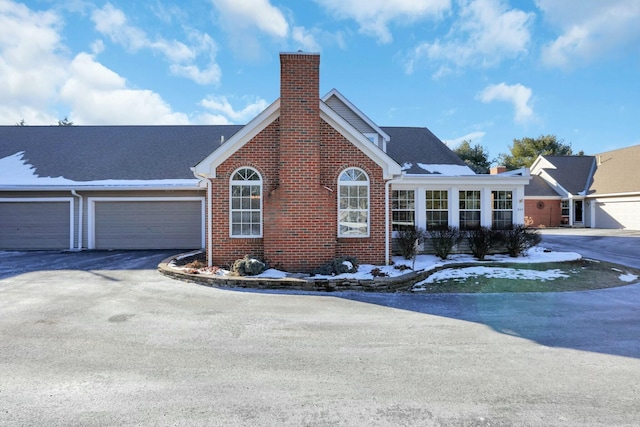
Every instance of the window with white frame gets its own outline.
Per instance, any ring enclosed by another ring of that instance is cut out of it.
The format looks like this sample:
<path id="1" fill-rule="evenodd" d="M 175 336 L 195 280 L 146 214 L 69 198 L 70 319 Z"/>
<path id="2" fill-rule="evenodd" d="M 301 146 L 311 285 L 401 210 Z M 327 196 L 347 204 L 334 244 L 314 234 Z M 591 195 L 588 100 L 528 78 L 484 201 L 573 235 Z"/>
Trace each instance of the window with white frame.
<path id="1" fill-rule="evenodd" d="M 232 237 L 261 237 L 262 233 L 262 179 L 258 172 L 251 168 L 242 168 L 233 173 L 230 183 L 230 233 Z"/>
<path id="2" fill-rule="evenodd" d="M 392 204 L 392 231 L 401 231 L 409 229 L 415 225 L 415 190 L 392 190 L 391 202 Z"/>
<path id="3" fill-rule="evenodd" d="M 493 206 L 492 219 L 492 227 L 495 229 L 510 229 L 513 225 L 513 191 L 492 191 L 492 202 Z"/>
<path id="4" fill-rule="evenodd" d="M 360 169 L 356 168 L 351 168 L 342 172 L 338 181 L 338 205 L 339 209 L 338 216 L 339 229 L 338 234 L 341 237 L 367 237 L 369 234 L 369 179 L 366 173 Z"/>
<path id="5" fill-rule="evenodd" d="M 448 219 L 449 214 L 448 207 L 448 190 L 426 190 L 426 220 L 427 230 L 432 230 L 445 229 L 449 226 Z"/>
<path id="6" fill-rule="evenodd" d="M 463 190 L 459 192 L 459 228 L 462 230 L 466 230 L 479 228 L 481 224 L 481 192 L 477 190 Z"/>

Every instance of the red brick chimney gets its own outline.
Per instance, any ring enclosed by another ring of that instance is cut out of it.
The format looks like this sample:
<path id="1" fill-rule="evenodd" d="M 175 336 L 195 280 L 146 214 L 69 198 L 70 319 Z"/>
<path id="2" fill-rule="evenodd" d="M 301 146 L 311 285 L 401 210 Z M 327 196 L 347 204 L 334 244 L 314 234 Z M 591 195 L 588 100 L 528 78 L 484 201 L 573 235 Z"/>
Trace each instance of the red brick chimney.
<path id="1" fill-rule="evenodd" d="M 309 272 L 335 257 L 336 230 L 322 223 L 322 217 L 335 208 L 331 196 L 336 196 L 320 186 L 320 114 L 319 73 L 320 55 L 315 53 L 280 53 L 281 71 L 281 85 L 279 131 L 279 177 L 277 190 L 272 191 L 265 202 L 264 250 L 266 260 L 271 264 L 289 271 Z"/>
<path id="2" fill-rule="evenodd" d="M 503 173 L 507 171 L 507 169 L 505 166 L 501 165 L 493 167 L 490 170 L 490 174 L 493 175 L 495 175 Z"/>

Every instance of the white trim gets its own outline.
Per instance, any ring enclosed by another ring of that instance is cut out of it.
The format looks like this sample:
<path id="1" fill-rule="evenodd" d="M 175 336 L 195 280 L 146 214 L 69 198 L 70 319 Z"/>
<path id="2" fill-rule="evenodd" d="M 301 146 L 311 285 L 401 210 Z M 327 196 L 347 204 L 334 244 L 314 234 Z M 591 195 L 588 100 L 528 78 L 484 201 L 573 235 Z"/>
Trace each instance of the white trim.
<path id="1" fill-rule="evenodd" d="M 50 197 L 48 198 L 0 198 L 0 203 L 5 202 L 9 203 L 30 202 L 68 202 L 70 206 L 69 213 L 70 213 L 69 220 L 69 250 L 74 250 L 75 222 L 75 218 L 74 197 Z"/>
<path id="2" fill-rule="evenodd" d="M 88 249 L 95 249 L 95 202 L 148 202 L 175 201 L 201 201 L 201 247 L 205 248 L 205 218 L 206 198 L 194 196 L 186 197 L 142 197 L 138 196 L 128 197 L 87 197 L 87 234 L 88 240 L 87 245 Z"/>
<path id="3" fill-rule="evenodd" d="M 263 212 L 264 186 L 263 188 L 264 179 L 258 170 L 249 166 L 243 166 L 238 168 L 231 173 L 231 177 L 228 183 L 229 199 L 228 219 L 229 221 L 229 237 L 235 239 L 257 239 L 263 237 L 263 233 L 264 219 Z M 233 213 L 232 202 L 233 204 L 232 189 L 233 185 L 251 185 L 251 183 L 256 181 L 239 181 L 233 180 L 233 178 L 237 172 L 244 169 L 249 169 L 256 173 L 260 178 L 260 235 L 233 235 L 232 231 L 233 225 L 232 217 Z"/>
<path id="4" fill-rule="evenodd" d="M 357 148 L 383 169 L 383 178 L 386 180 L 399 176 L 402 172 L 401 166 L 380 148 L 374 144 L 363 134 L 321 100 L 320 105 L 320 118 L 325 121 Z"/>
<path id="5" fill-rule="evenodd" d="M 337 238 L 366 238 L 370 237 L 371 231 L 371 197 L 370 193 L 371 187 L 371 180 L 368 174 L 360 168 L 356 167 L 348 167 L 343 169 L 338 176 L 337 189 Z M 366 185 L 367 187 L 367 233 L 355 235 L 351 234 L 341 234 L 340 229 L 340 215 L 341 211 L 340 204 L 340 191 L 341 185 L 350 186 L 363 186 L 362 181 L 345 181 L 345 184 L 341 184 L 340 178 L 345 172 L 351 170 L 358 170 L 367 177 Z"/>
<path id="6" fill-rule="evenodd" d="M 371 120 L 360 110 L 343 95 L 335 88 L 321 98 L 323 102 L 327 102 L 331 96 L 335 96 L 339 100 L 348 108 L 358 116 L 370 127 L 375 130 L 375 132 L 383 138 L 384 144 L 390 140 L 390 136 Z"/>
<path id="7" fill-rule="evenodd" d="M 273 103 L 230 138 L 227 142 L 222 145 L 197 164 L 192 170 L 196 176 L 206 176 L 212 178 L 216 178 L 216 169 L 219 166 L 280 116 L 280 98 L 273 102 Z"/>

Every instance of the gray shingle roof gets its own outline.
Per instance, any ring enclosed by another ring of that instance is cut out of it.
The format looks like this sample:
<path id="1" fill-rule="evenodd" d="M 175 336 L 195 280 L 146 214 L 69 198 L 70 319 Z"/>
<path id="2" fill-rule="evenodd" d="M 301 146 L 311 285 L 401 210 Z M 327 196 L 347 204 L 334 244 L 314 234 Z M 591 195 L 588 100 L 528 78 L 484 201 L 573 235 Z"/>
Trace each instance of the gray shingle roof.
<path id="1" fill-rule="evenodd" d="M 589 191 L 590 194 L 611 194 L 635 192 L 640 192 L 640 145 L 633 146 L 603 153 L 595 156 L 598 164 Z"/>
<path id="2" fill-rule="evenodd" d="M 542 156 L 557 168 L 556 169 L 546 168 L 545 171 L 557 182 L 565 189 L 572 194 L 576 195 L 584 191 L 589 187 L 592 170 L 595 159 L 593 156 Z"/>
<path id="3" fill-rule="evenodd" d="M 544 179 L 537 175 L 533 175 L 528 185 L 525 186 L 525 196 L 530 197 L 561 197 Z"/>
<path id="4" fill-rule="evenodd" d="M 213 125 L 205 126 L 0 126 L 0 159 L 24 151 L 23 160 L 34 167 L 40 177 L 63 177 L 76 182 L 106 180 L 134 180 L 195 179 L 190 169 L 220 146 L 222 136 L 227 140 L 244 126 L 238 125 Z M 388 145 L 388 154 L 400 164 L 411 163 L 466 165 L 451 150 L 425 127 L 385 127 L 381 128 L 392 137 Z M 414 166 L 408 173 L 427 174 L 424 170 Z"/>
<path id="5" fill-rule="evenodd" d="M 64 177 L 73 181 L 124 180 L 195 179 L 190 168 L 207 156 L 220 145 L 221 135 L 227 140 L 243 126 L 237 125 L 215 126 L 13 126 L 0 126 L 0 159 L 24 151 L 24 160 L 35 167 L 39 176 Z"/>
<path id="6" fill-rule="evenodd" d="M 390 141 L 387 145 L 387 154 L 401 165 L 410 163 L 414 166 L 404 172 L 411 174 L 428 174 L 426 171 L 416 166 L 416 163 L 431 164 L 446 164 L 463 166 L 467 166 L 463 161 L 426 127 L 381 127 L 390 137 Z"/>

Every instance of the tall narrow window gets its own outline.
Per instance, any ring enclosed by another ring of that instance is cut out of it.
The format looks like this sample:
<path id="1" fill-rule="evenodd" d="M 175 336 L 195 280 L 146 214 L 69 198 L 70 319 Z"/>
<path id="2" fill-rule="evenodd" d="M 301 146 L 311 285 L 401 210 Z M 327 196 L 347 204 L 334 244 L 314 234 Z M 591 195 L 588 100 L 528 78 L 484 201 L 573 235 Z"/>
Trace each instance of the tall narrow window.
<path id="1" fill-rule="evenodd" d="M 512 191 L 492 191 L 493 209 L 492 227 L 495 229 L 510 229 L 513 225 L 513 195 Z"/>
<path id="2" fill-rule="evenodd" d="M 230 232 L 232 237 L 261 237 L 262 233 L 262 180 L 257 171 L 251 168 L 243 168 L 236 171 L 232 176 L 230 184 L 230 202 L 231 206 L 230 213 Z"/>
<path id="3" fill-rule="evenodd" d="M 427 230 L 447 229 L 448 225 L 448 190 L 426 190 L 426 214 Z"/>
<path id="4" fill-rule="evenodd" d="M 415 226 L 415 203 L 414 190 L 392 190 L 392 231 L 401 231 L 409 229 L 411 227 Z"/>
<path id="5" fill-rule="evenodd" d="M 365 172 L 359 169 L 353 168 L 343 171 L 339 178 L 338 205 L 339 209 L 338 216 L 339 230 L 338 235 L 341 237 L 367 237 L 369 234 L 369 179 Z"/>
<path id="6" fill-rule="evenodd" d="M 459 192 L 459 225 L 460 229 L 465 230 L 479 228 L 481 223 L 480 219 L 481 215 L 480 191 L 474 191 L 464 190 Z"/>

